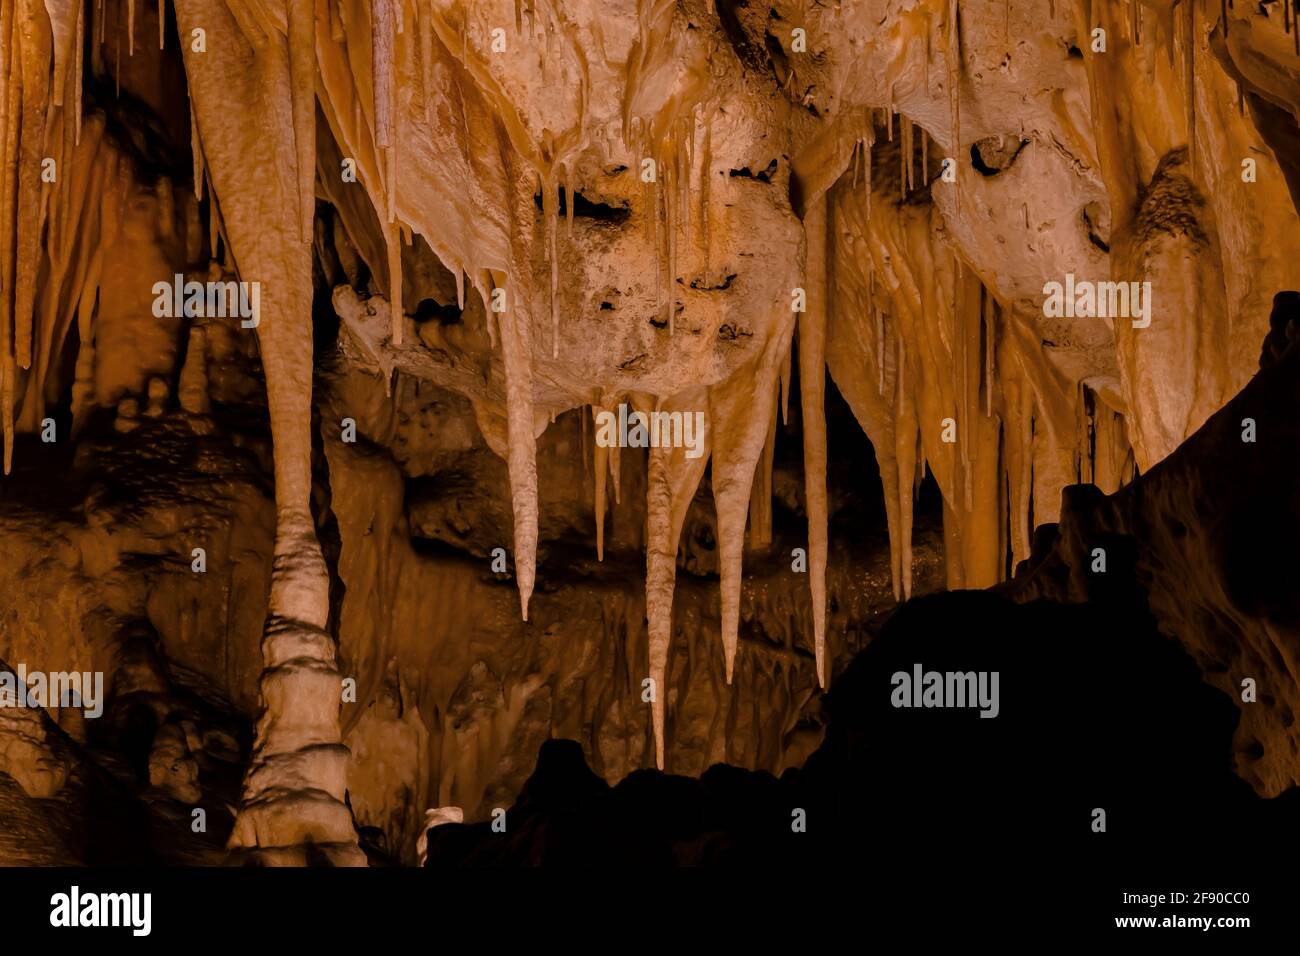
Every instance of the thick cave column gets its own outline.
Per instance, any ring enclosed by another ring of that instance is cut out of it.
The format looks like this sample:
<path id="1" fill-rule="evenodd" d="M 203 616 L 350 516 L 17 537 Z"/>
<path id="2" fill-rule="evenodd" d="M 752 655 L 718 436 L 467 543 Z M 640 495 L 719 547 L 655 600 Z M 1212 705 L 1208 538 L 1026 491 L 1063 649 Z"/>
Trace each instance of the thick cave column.
<path id="1" fill-rule="evenodd" d="M 262 646 L 261 704 L 254 752 L 230 846 L 251 851 L 260 862 L 283 864 L 318 862 L 365 864 L 345 799 L 347 754 L 339 730 L 340 684 L 333 641 L 325 629 L 328 613 L 328 577 L 310 510 L 312 341 L 311 326 L 311 247 L 305 205 L 315 201 L 298 171 L 314 167 L 314 115 L 303 104 L 314 91 L 314 73 L 301 68 L 311 54 L 313 24 L 288 2 L 278 11 L 284 18 L 238 24 L 222 0 L 177 0 L 176 9 L 198 136 L 241 281 L 260 283 L 260 322 L 256 328 L 266 380 L 274 449 L 277 531 L 268 614 Z M 195 50 L 195 30 L 205 31 L 206 51 Z"/>

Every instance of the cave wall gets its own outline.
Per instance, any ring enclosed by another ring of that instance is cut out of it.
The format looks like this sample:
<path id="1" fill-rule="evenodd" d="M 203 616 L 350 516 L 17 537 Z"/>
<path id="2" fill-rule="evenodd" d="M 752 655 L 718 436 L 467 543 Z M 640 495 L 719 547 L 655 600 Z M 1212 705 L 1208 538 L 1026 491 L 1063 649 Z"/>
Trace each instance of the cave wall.
<path id="1" fill-rule="evenodd" d="M 408 857 L 422 807 L 452 803 L 479 814 L 520 784 L 529 747 L 558 729 L 590 742 L 588 757 L 611 779 L 648 762 L 690 772 L 717 758 L 777 772 L 807 751 L 799 724 L 879 600 L 876 558 L 833 537 L 824 369 L 871 443 L 880 479 L 892 599 L 930 587 L 939 564 L 950 588 L 994 586 L 1031 553 L 1033 527 L 1059 518 L 1062 488 L 1084 481 L 1110 494 L 1158 466 L 1251 378 L 1274 291 L 1297 286 L 1294 25 L 1281 5 L 999 3 L 475 2 L 190 0 L 154 5 L 7 0 L 0 7 L 0 391 L 8 474 L 16 452 L 40 463 L 46 419 L 72 434 L 156 435 L 141 417 L 205 438 L 271 434 L 258 457 L 273 479 L 274 522 L 267 524 L 265 489 L 168 499 L 168 488 L 114 479 L 160 510 L 163 532 L 84 491 L 50 537 L 23 498 L 22 463 L 3 494 L 14 600 L 0 632 L 0 657 L 110 662 L 119 639 L 104 617 L 147 618 L 176 666 L 194 667 L 257 728 L 233 843 L 273 861 L 300 862 L 306 840 L 357 863 L 350 812 Z M 705 415 L 703 452 L 612 453 L 593 441 L 593 416 L 621 405 Z M 260 284 L 255 327 L 154 316 L 152 283 L 175 274 Z M 1150 282 L 1149 321 L 1051 314 L 1045 282 Z M 157 588 L 136 555 L 180 552 L 176 528 L 214 525 L 216 575 Z M 1154 601 L 1164 627 L 1214 667 L 1229 633 L 1211 611 L 1187 617 L 1174 588 Z M 1268 745 L 1251 782 L 1271 792 L 1295 777 L 1294 749 Z M 913 504 L 929 475 L 942 493 L 942 561 Z M 773 502 L 788 485 L 803 535 L 772 535 Z M 1258 739 L 1290 738 L 1284 714 L 1249 728 Z M 806 548 L 809 573 L 794 575 L 781 549 Z M 789 440 L 803 445 L 797 470 L 774 465 Z M 266 417 L 251 425 L 222 418 L 235 405 Z M 797 432 L 780 426 L 798 381 Z M 495 547 L 508 551 L 508 573 L 486 571 Z M 1265 627 L 1251 646 L 1290 647 Z M 359 696 L 340 702 L 339 681 L 352 676 Z M 116 452 L 85 440 L 85 459 Z M 266 618 L 256 653 L 249 622 Z"/>

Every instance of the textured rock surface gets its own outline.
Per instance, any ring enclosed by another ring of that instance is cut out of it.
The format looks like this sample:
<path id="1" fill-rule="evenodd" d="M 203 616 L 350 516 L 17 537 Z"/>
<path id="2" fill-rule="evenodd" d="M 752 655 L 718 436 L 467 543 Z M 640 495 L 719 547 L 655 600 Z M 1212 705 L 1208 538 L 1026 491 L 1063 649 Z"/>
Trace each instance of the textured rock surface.
<path id="1" fill-rule="evenodd" d="M 1292 583 L 1298 568 L 1288 543 L 1296 534 L 1298 495 L 1291 471 L 1300 437 L 1294 410 L 1300 407 L 1300 351 L 1293 347 L 1278 357 L 1275 348 L 1295 342 L 1300 321 L 1299 296 L 1278 296 L 1260 373 L 1248 387 L 1218 412 L 1172 456 L 1129 487 L 1106 499 L 1087 486 L 1069 490 L 1058 527 L 1042 527 L 1040 552 L 1033 557 L 1027 579 L 1008 585 L 1019 600 L 1042 596 L 1081 602 L 1108 582 L 1091 571 L 1096 547 L 1136 554 L 1137 570 L 1162 631 L 1180 642 L 1194 658 L 1208 682 L 1241 701 L 1247 680 L 1254 682 L 1256 701 L 1244 704 L 1233 745 L 1234 770 L 1265 795 L 1274 795 L 1296 785 L 1300 750 L 1295 714 L 1300 705 L 1300 687 L 1294 679 L 1300 616 Z M 1254 429 L 1255 441 L 1243 440 Z"/>
<path id="2" fill-rule="evenodd" d="M 801 763 L 822 735 L 822 693 L 897 601 L 939 587 L 994 587 L 1033 553 L 1033 528 L 1062 519 L 1060 552 L 1034 565 L 1080 569 L 1089 532 L 1135 539 L 1156 620 L 1224 690 L 1248 671 L 1270 690 L 1239 724 L 1237 770 L 1263 794 L 1297 781 L 1294 617 L 1252 589 L 1250 548 L 1281 543 L 1267 509 L 1290 509 L 1295 429 L 1240 410 L 1266 334 L 1274 360 L 1294 334 L 1268 323 L 1273 294 L 1300 286 L 1300 80 L 1292 5 L 952 0 L 837 2 L 701 0 L 172 0 L 0 0 L 0 391 L 6 476 L 0 486 L 0 657 L 49 669 L 104 671 L 113 704 L 102 725 L 59 713 L 57 723 L 153 814 L 206 805 L 219 819 L 206 836 L 263 863 L 415 861 L 428 807 L 458 807 L 473 822 L 517 796 L 542 741 L 569 736 L 608 784 L 646 765 L 694 776 L 719 761 L 775 774 Z M 619 409 L 703 416 L 700 448 L 607 448 L 596 442 L 598 415 Z M 32 717 L 5 716 L 0 731 L 6 770 L 29 799 L 63 790 Z M 160 314 L 155 282 L 255 286 L 256 315 Z M 1148 283 L 1144 311 L 1098 317 L 1049 308 L 1046 284 Z M 1222 453 L 1233 417 L 1256 419 L 1258 459 L 1207 473 L 1197 458 Z M 1111 496 L 1094 507 L 1066 488 L 1082 481 Z"/>

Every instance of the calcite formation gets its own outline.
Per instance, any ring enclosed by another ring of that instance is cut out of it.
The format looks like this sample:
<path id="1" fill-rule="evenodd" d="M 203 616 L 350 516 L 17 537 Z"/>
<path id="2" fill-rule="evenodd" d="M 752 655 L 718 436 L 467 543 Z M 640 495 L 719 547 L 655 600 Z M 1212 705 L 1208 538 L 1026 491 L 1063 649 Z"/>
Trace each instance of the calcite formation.
<path id="1" fill-rule="evenodd" d="M 1294 4 L 1086 0 L 238 0 L 0 0 L 0 411 L 4 440 L 3 522 L 13 599 L 0 613 L 0 655 L 115 668 L 128 693 L 123 647 L 148 643 L 158 679 L 136 690 L 153 722 L 140 779 L 183 805 L 200 799 L 200 769 L 224 763 L 233 732 L 193 701 L 219 699 L 255 723 L 228 845 L 265 863 L 364 863 L 356 826 L 413 863 L 429 806 L 481 817 L 515 795 L 538 743 L 553 735 L 583 737 L 589 760 L 612 780 L 645 763 L 697 772 L 722 759 L 776 772 L 802 760 L 819 691 L 868 636 L 871 613 L 923 589 L 996 587 L 1032 554 L 1035 527 L 1061 519 L 1062 489 L 1083 482 L 1117 497 L 1088 520 L 1129 533 L 1151 503 L 1193 529 L 1216 521 L 1170 456 L 1255 375 L 1275 292 L 1300 287 L 1300 72 Z M 1162 537 L 1153 608 L 1165 630 L 1211 666 L 1227 641 L 1221 601 Z M 1244 725 L 1268 754 L 1245 775 L 1267 794 L 1297 782 L 1293 680 Z M 76 445 L 81 467 L 103 454 L 113 488 L 79 487 L 41 511 L 24 468 Z M 0 768 L 43 796 L 61 786 L 34 727 L 0 722 Z M 600 423 L 629 412 L 703 423 L 695 442 L 612 442 Z M 1293 636 L 1236 609 L 1255 667 L 1287 669 Z M 850 523 L 855 486 L 883 501 L 881 565 L 855 549 L 872 529 Z M 1047 304 L 1067 284 L 1091 296 Z M 123 488 L 151 495 L 128 508 Z M 273 473 L 273 505 L 257 486 Z M 1120 492 L 1141 474 L 1149 491 Z"/>

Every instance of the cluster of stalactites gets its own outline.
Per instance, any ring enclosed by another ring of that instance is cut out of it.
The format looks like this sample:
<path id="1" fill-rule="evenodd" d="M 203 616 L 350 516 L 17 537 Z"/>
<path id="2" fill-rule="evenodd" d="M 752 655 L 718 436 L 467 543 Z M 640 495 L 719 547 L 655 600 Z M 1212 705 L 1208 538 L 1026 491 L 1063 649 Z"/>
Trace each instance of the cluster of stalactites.
<path id="1" fill-rule="evenodd" d="M 889 504 L 892 563 L 897 596 L 910 594 L 911 503 L 928 464 L 944 494 L 950 582 L 971 586 L 992 583 L 1006 573 L 1007 542 L 1016 558 L 1027 554 L 1031 499 L 1043 509 L 1041 464 L 1053 456 L 1072 455 L 1076 473 L 1124 478 L 1123 422 L 1080 390 L 1074 408 L 1064 408 L 1051 370 L 973 273 L 935 246 L 927 220 L 888 203 L 872 213 L 872 155 L 877 122 L 867 113 L 851 159 L 851 174 L 806 213 L 808 311 L 797 316 L 817 680 L 826 679 L 827 455 L 822 386 L 827 355 L 848 336 L 860 343 L 861 370 L 831 367 L 878 452 Z M 596 140 L 606 154 L 610 144 L 586 128 L 585 63 L 548 5 L 517 6 L 516 33 L 535 41 L 544 66 L 579 77 L 574 128 L 534 138 L 470 41 L 470 8 L 409 7 L 397 0 L 372 0 L 369 24 L 347 23 L 353 5 L 329 3 L 327 24 L 300 17 L 261 24 L 244 3 L 229 4 L 251 44 L 280 28 L 290 33 L 296 146 L 305 153 L 317 95 L 334 137 L 354 160 L 381 229 L 384 262 L 371 264 L 389 278 L 393 345 L 403 340 L 400 243 L 436 231 L 402 202 L 400 154 L 407 134 L 397 89 L 413 81 L 426 123 L 435 111 L 435 67 L 493 106 L 515 161 L 532 168 L 543 192 L 543 235 L 493 236 L 467 221 L 428 241 L 456 276 L 462 305 L 466 275 L 488 304 L 498 287 L 509 291 L 507 312 L 488 311 L 490 329 L 504 359 L 517 576 L 525 619 L 534 575 L 537 529 L 532 320 L 544 298 L 549 306 L 551 356 L 560 355 L 559 242 L 573 228 L 575 159 Z M 21 368 L 35 410 L 44 395 L 43 381 L 74 319 L 88 348 L 103 246 L 115 232 L 121 190 L 116 158 L 82 143 L 81 98 L 85 30 L 104 38 L 101 7 L 51 3 L 47 29 L 22 30 L 15 4 L 5 4 L 0 49 L 0 174 L 0 383 L 8 469 Z M 732 381 L 691 398 L 708 406 L 722 564 L 724 656 L 730 680 L 737 648 L 741 562 L 746 524 L 757 547 L 770 540 L 770 501 L 776 406 L 787 401 L 791 339 L 797 319 L 789 316 L 764 353 Z M 659 303 L 672 329 L 674 278 L 683 236 L 709 260 L 709 193 L 712 141 L 711 109 L 699 96 L 671 97 L 656 115 L 625 115 L 625 145 L 638 174 L 641 159 L 653 160 L 657 174 L 645 187 L 645 219 L 656 249 Z M 680 526 L 708 458 L 689 460 L 655 449 L 650 459 L 647 593 L 658 761 L 662 766 L 664 675 L 671 628 L 672 582 Z M 928 137 L 909 121 L 900 116 L 900 193 L 928 179 Z M 611 472 L 618 497 L 618 452 L 596 447 L 597 552 L 602 557 L 606 473 Z M 299 187 L 302 236 L 311 237 L 316 164 L 303 162 Z M 550 267 L 550 295 L 533 294 L 529 273 L 533 241 Z M 206 179 L 197 119 L 192 119 L 195 194 Z M 935 296 L 923 275 L 905 275 L 909 262 L 932 264 L 944 293 Z M 640 59 L 654 60 L 659 26 L 643 22 Z M 45 147 L 65 174 L 48 187 L 39 180 Z M 828 219 L 848 222 L 860 246 L 846 252 Z M 956 61 L 949 64 L 954 140 L 960 127 Z M 857 286 L 831 286 L 827 264 L 832 262 Z M 880 215 L 904 219 L 901 230 L 878 228 Z M 557 212 L 562 189 L 569 218 L 562 231 Z M 950 47 L 959 49 L 956 16 L 950 13 Z M 134 22 L 127 22 L 127 57 L 134 53 Z M 895 135 L 892 109 L 882 117 L 890 140 Z M 209 223 L 215 231 L 221 220 L 213 202 Z"/>
<path id="2" fill-rule="evenodd" d="M 940 213 L 931 204 L 902 202 L 915 180 L 908 170 L 915 139 L 909 132 L 902 143 L 899 202 L 861 188 L 861 169 L 871 167 L 869 145 L 831 192 L 833 287 L 828 359 L 832 375 L 873 444 L 885 492 L 896 598 L 910 595 L 912 508 L 926 471 L 932 474 L 943 496 L 946 564 L 950 587 L 986 587 L 1004 579 L 1029 552 L 1031 525 L 1055 519 L 1061 488 L 1076 481 L 1095 481 L 1108 493 L 1132 477 L 1133 459 L 1122 418 L 1091 388 L 1065 380 L 1043 351 L 1027 317 L 1017 316 L 950 247 L 938 227 Z"/>
<path id="3" fill-rule="evenodd" d="M 131 182 L 131 169 L 105 135 L 102 117 L 83 118 L 84 52 L 89 47 L 96 69 L 106 70 L 110 56 L 119 89 L 122 60 L 135 55 L 135 2 L 85 4 L 71 0 L 39 4 L 28 2 L 0 3 L 0 415 L 3 419 L 4 472 L 11 470 L 15 430 L 36 431 L 45 415 L 48 383 L 58 371 L 58 358 L 75 323 L 80 338 L 72 400 L 75 425 L 89 398 L 93 354 L 91 326 L 95 316 L 105 249 L 114 242 Z M 174 207 L 170 180 L 158 183 L 162 234 L 171 233 Z M 164 11 L 160 0 L 158 45 L 163 46 Z"/>

